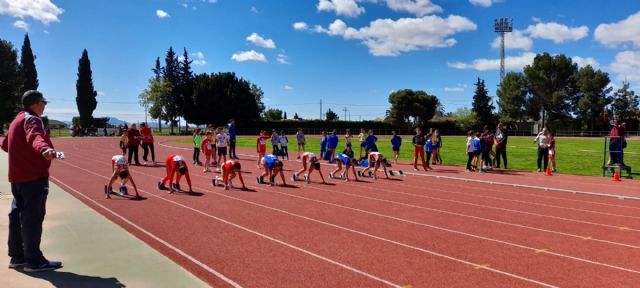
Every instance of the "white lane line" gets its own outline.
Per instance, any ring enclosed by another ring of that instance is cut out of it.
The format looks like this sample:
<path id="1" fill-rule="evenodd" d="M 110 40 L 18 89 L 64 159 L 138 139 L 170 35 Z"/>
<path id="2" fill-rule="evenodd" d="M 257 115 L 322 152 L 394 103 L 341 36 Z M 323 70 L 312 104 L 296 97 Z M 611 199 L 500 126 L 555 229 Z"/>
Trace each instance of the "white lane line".
<path id="1" fill-rule="evenodd" d="M 57 183 L 66 187 L 71 191 L 104 210 L 123 221 L 132 227 L 143 233 L 192 262 L 220 279 L 234 287 L 240 288 L 242 286 L 227 277 L 209 266 L 199 261 L 190 255 L 143 228 L 132 222 L 114 211 L 99 203 L 98 202 L 73 188 L 61 180 L 53 176 L 49 176 Z"/>
<path id="2" fill-rule="evenodd" d="M 514 199 L 508 199 L 492 196 L 483 195 L 479 195 L 472 193 L 455 192 L 455 191 L 439 189 L 432 189 L 428 191 L 433 191 L 440 192 L 446 194 L 453 194 L 462 195 L 470 197 L 484 198 L 496 200 L 501 201 L 505 201 L 538 206 L 558 209 L 565 210 L 569 210 L 603 215 L 615 217 L 629 218 L 634 219 L 640 219 L 640 217 L 634 216 L 617 214 L 592 210 L 576 208 L 556 205 L 540 203 Z M 396 185 L 403 186 L 413 188 L 424 188 L 413 185 L 407 184 L 393 184 Z"/>
<path id="3" fill-rule="evenodd" d="M 598 226 L 612 228 L 619 230 L 620 226 L 574 219 L 555 216 L 541 214 L 511 209 L 468 202 L 456 200 L 447 199 L 436 197 L 429 196 L 410 193 L 392 191 L 369 187 L 370 189 L 385 192 L 391 193 L 411 196 L 454 203 L 485 208 L 529 215 L 533 216 L 542 217 L 566 221 L 585 224 Z M 407 172 L 404 174 L 413 174 L 423 176 L 441 178 L 446 178 L 449 176 L 439 176 L 418 174 Z M 640 229 L 627 228 L 626 230 L 640 232 Z M 466 179 L 472 182 L 488 182 L 486 181 L 476 180 L 472 180 Z M 168 148 L 174 148 L 174 146 L 162 145 Z M 527 186 L 525 185 L 518 185 L 521 186 Z M 175 147 L 178 148 L 183 148 L 181 147 Z"/>
<path id="4" fill-rule="evenodd" d="M 607 192 L 592 192 L 577 190 L 558 188 L 554 188 L 522 184 L 516 184 L 505 182 L 492 181 L 466 178 L 461 177 L 447 176 L 425 174 L 406 172 L 404 174 L 417 176 L 430 177 L 434 177 L 438 179 L 442 179 L 455 180 L 459 181 L 480 183 L 513 187 L 519 187 L 539 190 L 577 194 L 608 197 L 612 198 L 636 200 L 640 200 L 640 197 L 606 193 Z M 188 148 L 167 145 L 163 143 L 171 140 L 165 140 L 167 141 L 158 142 L 160 146 L 163 146 L 168 148 L 186 150 L 192 150 Z M 237 155 L 250 157 L 254 158 L 258 157 L 254 155 L 242 154 Z M 322 165 L 326 165 L 335 166 L 329 164 L 322 163 Z"/>
<path id="5" fill-rule="evenodd" d="M 148 191 L 141 189 L 138 190 L 152 196 L 181 207 L 231 226 L 277 243 L 303 253 L 314 257 L 343 268 L 384 284 L 393 287 L 402 288 L 402 285 L 394 283 L 376 276 L 370 274 L 345 264 L 333 260 L 315 253 L 264 234 L 212 215 L 169 199 L 156 195 Z M 71 166 L 102 178 L 108 179 L 110 178 L 96 173 L 92 171 L 63 161 L 60 161 L 67 165 Z M 127 223 L 134 225 L 144 232 L 166 245 L 171 245 L 159 238 L 127 220 Z M 82 196 L 86 198 L 109 211 L 122 219 L 125 219 L 110 210 L 84 195 Z M 191 261 L 197 261 L 194 257 L 189 256 Z M 205 265 L 198 261 L 193 263 Z M 133 170 L 131 171 L 141 174 L 145 174 Z M 169 247 L 174 247 L 177 251 L 181 251 L 173 246 L 166 246 Z M 148 174 L 149 176 L 156 177 L 156 176 Z M 210 268 L 209 267 L 210 271 L 216 271 Z M 186 253 L 182 252 L 183 254 L 188 256 Z M 97 160 L 93 160 L 91 161 L 98 162 Z M 75 189 L 74 192 L 79 193 Z M 219 274 L 223 277 L 225 275 Z"/>
<path id="6" fill-rule="evenodd" d="M 314 222 L 364 236 L 393 244 L 410 249 L 418 251 L 476 267 L 483 265 L 443 254 L 437 252 L 422 248 L 399 242 L 345 227 L 308 217 L 283 210 L 242 199 L 229 196 L 221 193 L 211 192 L 211 194 L 218 195 L 256 206 L 275 211 L 288 215 Z M 484 269 L 506 276 L 537 284 L 546 287 L 558 287 L 553 285 L 508 272 L 488 267 L 485 267 Z M 215 219 L 219 218 L 201 211 L 159 196 L 151 194 L 151 195 L 185 208 Z M 85 170 L 89 173 L 102 177 L 106 179 L 107 177 L 102 176 L 80 167 L 70 164 L 81 170 Z M 157 176 L 134 170 L 131 172 L 133 172 L 151 177 L 157 177 Z M 260 235 L 260 233 L 238 225 L 238 228 Z M 196 188 L 209 192 L 206 188 L 193 186 Z M 228 224 L 236 226 L 236 224 L 219 219 Z M 196 176 L 206 178 L 206 177 L 196 174 Z M 268 236 L 264 235 L 265 238 L 272 239 Z M 97 162 L 99 161 L 91 159 L 92 161 Z"/>

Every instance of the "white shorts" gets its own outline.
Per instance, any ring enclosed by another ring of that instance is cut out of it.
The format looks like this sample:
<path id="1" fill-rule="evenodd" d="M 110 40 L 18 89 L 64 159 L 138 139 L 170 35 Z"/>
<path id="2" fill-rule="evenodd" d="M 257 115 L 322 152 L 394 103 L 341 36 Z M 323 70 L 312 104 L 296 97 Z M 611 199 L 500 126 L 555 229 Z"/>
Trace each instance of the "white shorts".
<path id="1" fill-rule="evenodd" d="M 555 154 L 554 148 L 553 150 L 552 148 L 550 149 L 549 150 L 548 154 L 552 156 Z"/>

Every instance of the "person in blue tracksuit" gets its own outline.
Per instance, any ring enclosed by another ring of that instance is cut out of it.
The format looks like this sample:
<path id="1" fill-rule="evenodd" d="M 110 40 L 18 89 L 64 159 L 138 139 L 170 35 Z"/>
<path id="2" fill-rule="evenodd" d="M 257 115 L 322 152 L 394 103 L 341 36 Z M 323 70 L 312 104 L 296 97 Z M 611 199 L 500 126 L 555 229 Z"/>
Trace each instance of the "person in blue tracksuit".
<path id="1" fill-rule="evenodd" d="M 398 162 L 399 153 L 402 140 L 402 138 L 401 137 L 397 135 L 396 131 L 392 131 L 392 137 L 390 141 L 392 146 L 392 149 L 394 154 L 393 159 L 394 159 L 394 163 L 397 164 Z"/>
<path id="2" fill-rule="evenodd" d="M 341 174 L 341 177 L 345 179 L 345 181 L 350 181 L 348 174 L 350 167 L 356 181 L 359 181 L 357 175 L 355 168 L 356 164 L 357 164 L 357 160 L 353 158 L 353 152 L 351 152 L 351 147 L 347 147 L 344 151 L 348 153 L 339 153 L 336 158 L 337 168 L 329 174 L 329 178 L 335 178 L 335 174 L 341 171 L 345 166 L 345 172 Z"/>

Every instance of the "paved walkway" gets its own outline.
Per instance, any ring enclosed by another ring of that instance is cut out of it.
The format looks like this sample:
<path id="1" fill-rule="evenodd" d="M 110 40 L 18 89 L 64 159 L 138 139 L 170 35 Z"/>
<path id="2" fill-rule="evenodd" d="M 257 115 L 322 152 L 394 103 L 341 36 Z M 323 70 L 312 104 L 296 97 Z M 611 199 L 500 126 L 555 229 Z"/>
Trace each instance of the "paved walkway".
<path id="1" fill-rule="evenodd" d="M 47 207 L 47 215 L 45 219 L 42 246 L 45 256 L 52 260 L 63 260 L 64 267 L 55 271 L 26 274 L 19 270 L 7 269 L 9 259 L 7 255 L 6 238 L 8 234 L 8 214 L 12 200 L 9 183 L 7 181 L 7 154 L 0 151 L 0 215 L 0 258 L 0 287 L 6 288 L 21 287 L 89 287 L 93 288 L 110 287 L 207 287 L 206 284 L 164 256 L 70 195 L 51 183 Z"/>

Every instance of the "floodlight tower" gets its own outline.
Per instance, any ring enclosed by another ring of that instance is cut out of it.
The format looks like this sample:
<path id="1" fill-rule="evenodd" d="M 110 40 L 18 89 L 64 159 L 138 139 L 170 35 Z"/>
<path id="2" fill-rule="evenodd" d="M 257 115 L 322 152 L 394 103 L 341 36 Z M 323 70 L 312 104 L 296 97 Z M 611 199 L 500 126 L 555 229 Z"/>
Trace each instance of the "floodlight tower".
<path id="1" fill-rule="evenodd" d="M 501 38 L 500 57 L 500 76 L 501 82 L 504 77 L 505 75 L 504 61 L 505 59 L 505 33 L 512 32 L 512 24 L 513 20 L 508 18 L 500 18 L 494 20 L 494 31 L 500 34 Z"/>

